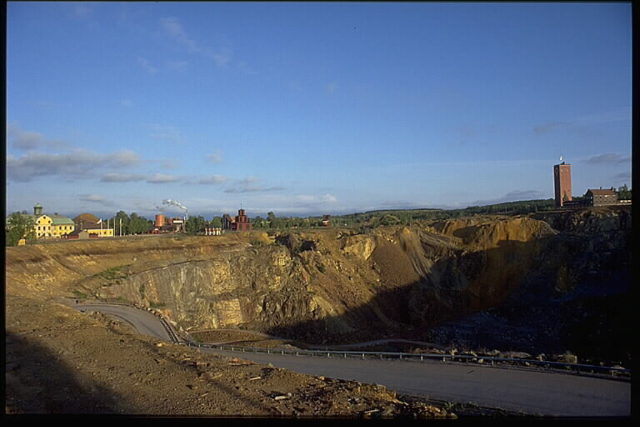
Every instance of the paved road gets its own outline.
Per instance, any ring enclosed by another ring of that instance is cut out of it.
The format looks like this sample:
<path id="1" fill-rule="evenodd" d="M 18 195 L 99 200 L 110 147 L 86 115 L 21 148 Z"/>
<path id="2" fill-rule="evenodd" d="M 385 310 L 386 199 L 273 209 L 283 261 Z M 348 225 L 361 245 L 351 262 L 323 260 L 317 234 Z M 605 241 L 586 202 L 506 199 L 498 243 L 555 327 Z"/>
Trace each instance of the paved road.
<path id="1" fill-rule="evenodd" d="M 534 370 L 497 368 L 489 366 L 434 362 L 417 362 L 397 360 L 362 360 L 255 353 L 242 353 L 208 349 L 202 350 L 243 358 L 260 363 L 271 363 L 276 366 L 303 373 L 384 385 L 399 392 L 427 396 L 432 399 L 461 402 L 471 402 L 483 406 L 550 416 L 589 417 L 607 416 L 622 417 L 630 416 L 630 406 L 631 382 Z M 99 311 L 116 316 L 129 322 L 143 334 L 169 340 L 169 336 L 157 317 L 145 311 L 126 306 L 92 305 L 76 305 L 78 309 Z"/>
<path id="2" fill-rule="evenodd" d="M 481 406 L 549 416 L 588 417 L 611 416 L 630 416 L 630 382 L 625 382 L 577 375 L 509 368 L 498 368 L 478 365 L 435 362 L 423 362 L 400 360 L 366 360 L 314 357 L 256 353 L 244 353 L 210 350 L 217 353 L 247 359 L 260 363 L 271 363 L 275 366 L 303 373 L 380 384 L 398 392 L 427 396 L 433 399 L 460 402 L 472 402 Z"/>
<path id="3" fill-rule="evenodd" d="M 156 337 L 166 341 L 171 341 L 170 336 L 158 317 L 146 311 L 123 305 L 105 304 L 78 304 L 74 306 L 77 310 L 92 311 L 100 312 L 117 317 L 133 326 L 139 332 L 144 335 Z"/>

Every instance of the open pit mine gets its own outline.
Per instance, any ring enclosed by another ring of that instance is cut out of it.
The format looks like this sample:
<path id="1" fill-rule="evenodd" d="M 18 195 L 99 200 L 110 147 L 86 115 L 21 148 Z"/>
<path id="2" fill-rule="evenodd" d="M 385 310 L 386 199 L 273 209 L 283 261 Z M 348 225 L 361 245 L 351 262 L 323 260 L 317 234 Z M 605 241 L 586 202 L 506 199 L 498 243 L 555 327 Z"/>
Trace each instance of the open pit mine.
<path id="1" fill-rule="evenodd" d="M 337 228 L 264 232 L 230 233 L 220 236 L 155 236 L 28 245 L 6 249 L 6 291 L 7 331 L 13 336 L 65 326 L 63 317 L 51 314 L 46 328 L 30 323 L 42 321 L 40 314 L 62 299 L 119 302 L 157 310 L 179 330 L 196 336 L 204 331 L 227 330 L 256 331 L 303 345 L 337 345 L 388 338 L 428 341 L 435 346 L 472 350 L 517 351 L 533 355 L 571 354 L 584 363 L 630 364 L 631 207 L 605 207 L 517 216 L 481 216 L 376 228 L 366 232 Z M 93 338 L 67 327 L 65 334 L 88 342 Z M 16 315 L 32 306 L 31 315 Z"/>

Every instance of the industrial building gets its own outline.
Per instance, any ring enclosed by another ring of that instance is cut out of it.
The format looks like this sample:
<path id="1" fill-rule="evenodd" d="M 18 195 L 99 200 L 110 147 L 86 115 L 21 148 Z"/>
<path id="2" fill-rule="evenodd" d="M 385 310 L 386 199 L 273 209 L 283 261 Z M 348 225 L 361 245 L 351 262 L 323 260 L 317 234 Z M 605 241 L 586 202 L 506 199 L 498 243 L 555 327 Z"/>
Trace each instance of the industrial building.
<path id="1" fill-rule="evenodd" d="M 624 200 L 618 200 L 618 196 L 614 188 L 608 189 L 588 189 L 583 198 L 574 201 L 572 197 L 571 182 L 571 165 L 563 162 L 554 166 L 555 207 L 575 208 L 579 208 L 597 206 L 605 206 L 625 204 L 630 204 L 630 201 Z"/>
<path id="2" fill-rule="evenodd" d="M 162 214 L 156 214 L 155 218 L 153 230 L 151 232 L 152 234 L 167 233 L 181 232 L 185 231 L 185 219 L 178 217 L 174 218 L 168 217 Z"/>
<path id="3" fill-rule="evenodd" d="M 245 209 L 238 209 L 238 215 L 233 218 L 227 214 L 222 215 L 222 229 L 232 231 L 251 231 L 252 225 L 249 220 L 245 213 Z"/>
<path id="4" fill-rule="evenodd" d="M 588 206 L 602 206 L 615 205 L 619 204 L 617 193 L 612 189 L 588 189 L 585 195 L 585 204 Z"/>

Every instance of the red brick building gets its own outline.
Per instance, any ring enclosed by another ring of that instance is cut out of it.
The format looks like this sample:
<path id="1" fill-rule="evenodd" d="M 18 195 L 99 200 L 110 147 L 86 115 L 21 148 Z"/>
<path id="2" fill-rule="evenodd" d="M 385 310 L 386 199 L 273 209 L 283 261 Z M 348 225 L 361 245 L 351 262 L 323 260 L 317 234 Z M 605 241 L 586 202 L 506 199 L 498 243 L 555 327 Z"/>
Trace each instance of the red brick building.
<path id="1" fill-rule="evenodd" d="M 232 230 L 237 231 L 251 231 L 252 227 L 247 216 L 246 217 L 244 209 L 239 209 L 238 214 L 235 218 L 235 221 L 232 225 Z"/>
<path id="2" fill-rule="evenodd" d="M 564 162 L 560 164 L 554 165 L 554 179 L 555 201 L 555 207 L 562 207 L 565 201 L 572 201 L 571 182 L 571 165 Z"/>
<path id="3" fill-rule="evenodd" d="M 235 218 L 231 218 L 228 214 L 223 215 L 222 220 L 222 227 L 224 230 L 239 231 L 252 231 L 252 225 L 249 220 L 245 213 L 244 209 L 239 209 L 238 214 Z"/>

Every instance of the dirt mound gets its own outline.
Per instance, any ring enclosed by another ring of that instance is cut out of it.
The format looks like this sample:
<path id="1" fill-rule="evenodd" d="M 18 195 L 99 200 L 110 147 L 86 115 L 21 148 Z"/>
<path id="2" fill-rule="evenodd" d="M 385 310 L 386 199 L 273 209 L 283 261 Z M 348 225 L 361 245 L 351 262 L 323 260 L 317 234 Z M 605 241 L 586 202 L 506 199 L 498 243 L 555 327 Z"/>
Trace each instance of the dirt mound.
<path id="1" fill-rule="evenodd" d="M 554 235 L 558 233 L 545 222 L 525 217 L 474 217 L 470 218 L 450 220 L 435 223 L 432 227 L 442 234 L 459 239 L 466 246 L 472 250 L 485 250 L 498 247 L 503 242 L 527 242 Z"/>

